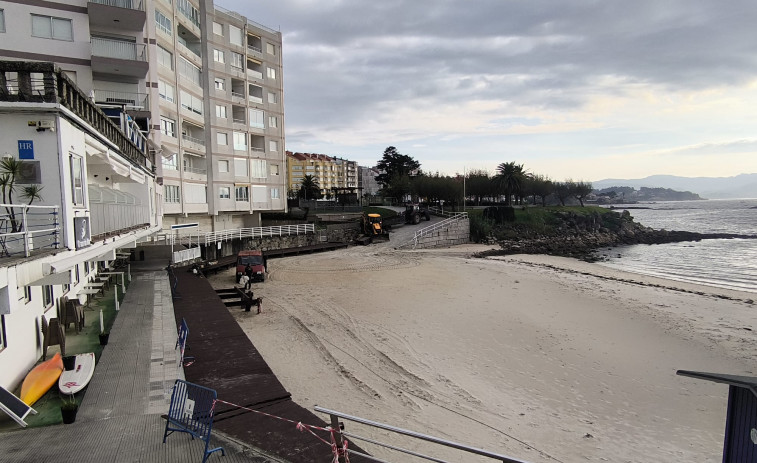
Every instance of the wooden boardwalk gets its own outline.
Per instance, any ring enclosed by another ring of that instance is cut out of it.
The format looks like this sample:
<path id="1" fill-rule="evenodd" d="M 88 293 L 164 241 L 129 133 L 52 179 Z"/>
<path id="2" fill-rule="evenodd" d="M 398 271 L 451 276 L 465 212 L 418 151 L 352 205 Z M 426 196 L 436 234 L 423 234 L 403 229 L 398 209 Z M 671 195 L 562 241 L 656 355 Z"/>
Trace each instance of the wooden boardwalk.
<path id="1" fill-rule="evenodd" d="M 214 429 L 276 457 L 295 463 L 331 462 L 331 448 L 310 434 L 296 429 L 297 422 L 323 427 L 328 426 L 320 417 L 293 402 L 290 394 L 280 382 L 206 279 L 195 275 L 186 267 L 175 270 L 176 286 L 174 305 L 177 322 L 184 318 L 189 326 L 186 355 L 194 356 L 194 363 L 184 369 L 187 381 L 217 390 L 218 399 L 290 420 L 284 421 L 222 404 L 218 404 Z M 371 460 L 351 455 L 351 463 L 363 463 Z M 322 439 L 331 440 L 327 433 L 320 432 Z M 359 449 L 350 444 L 350 449 Z"/>

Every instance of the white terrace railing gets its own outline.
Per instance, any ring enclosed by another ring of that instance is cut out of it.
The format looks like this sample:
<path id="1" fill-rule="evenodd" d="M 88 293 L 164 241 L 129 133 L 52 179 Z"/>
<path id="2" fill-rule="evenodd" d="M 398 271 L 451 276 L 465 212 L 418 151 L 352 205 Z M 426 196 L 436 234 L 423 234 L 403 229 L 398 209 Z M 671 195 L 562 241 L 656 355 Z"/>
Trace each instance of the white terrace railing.
<path id="1" fill-rule="evenodd" d="M 29 257 L 33 249 L 56 249 L 60 247 L 60 232 L 61 234 L 59 211 L 59 206 L 39 206 L 4 204 L 0 204 L 0 257 L 7 256 L 20 256 Z"/>
<path id="2" fill-rule="evenodd" d="M 172 243 L 190 246 L 195 245 L 208 245 L 223 241 L 227 241 L 235 239 L 254 238 L 296 235 L 306 234 L 315 232 L 315 224 L 307 224 L 287 225 L 263 227 L 244 228 L 202 233 L 194 233 L 182 234 L 178 236 L 171 235 L 171 239 Z"/>

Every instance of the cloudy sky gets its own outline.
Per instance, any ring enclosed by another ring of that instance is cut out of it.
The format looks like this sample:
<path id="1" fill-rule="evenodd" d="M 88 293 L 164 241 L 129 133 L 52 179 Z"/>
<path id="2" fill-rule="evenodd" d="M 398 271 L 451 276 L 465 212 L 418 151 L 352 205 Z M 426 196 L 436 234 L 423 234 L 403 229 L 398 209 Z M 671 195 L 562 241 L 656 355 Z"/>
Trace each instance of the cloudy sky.
<path id="1" fill-rule="evenodd" d="M 217 0 L 218 4 L 283 33 L 286 139 L 287 150 L 328 154 L 374 166 L 388 145 L 419 160 L 424 171 L 451 175 L 476 168 L 493 172 L 501 162 L 517 161 L 529 171 L 556 179 L 597 180 L 608 178 L 639 178 L 655 174 L 690 176 L 725 176 L 757 172 L 757 3 L 753 0 L 465 0 L 279 0 L 273 1 Z"/>

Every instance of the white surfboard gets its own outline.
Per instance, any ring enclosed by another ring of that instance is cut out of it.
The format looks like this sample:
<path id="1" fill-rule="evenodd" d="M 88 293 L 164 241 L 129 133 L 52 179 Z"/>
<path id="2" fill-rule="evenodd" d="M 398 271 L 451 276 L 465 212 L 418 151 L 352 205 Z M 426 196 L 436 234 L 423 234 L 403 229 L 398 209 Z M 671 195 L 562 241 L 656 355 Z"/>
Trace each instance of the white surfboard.
<path id="1" fill-rule="evenodd" d="M 64 370 L 59 379 L 59 389 L 61 393 L 72 395 L 82 390 L 90 381 L 93 375 L 95 364 L 95 353 L 85 353 L 83 354 L 77 354 L 74 368 L 71 370 Z"/>

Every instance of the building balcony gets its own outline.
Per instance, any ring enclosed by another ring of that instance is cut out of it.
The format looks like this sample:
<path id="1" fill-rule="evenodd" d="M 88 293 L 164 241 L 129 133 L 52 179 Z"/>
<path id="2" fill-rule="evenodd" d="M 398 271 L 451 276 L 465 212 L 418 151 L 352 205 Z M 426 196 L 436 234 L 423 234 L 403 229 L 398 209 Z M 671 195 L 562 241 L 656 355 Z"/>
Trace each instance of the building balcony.
<path id="1" fill-rule="evenodd" d="M 145 45 L 131 42 L 102 38 L 92 37 L 91 41 L 92 55 L 91 61 L 92 71 L 96 73 L 134 77 L 137 78 L 144 78 L 148 69 L 148 65 Z"/>
<path id="2" fill-rule="evenodd" d="M 260 56 L 262 55 L 262 51 L 259 47 L 251 45 L 248 44 L 247 48 L 248 50 L 248 54 L 251 54 Z"/>
<path id="3" fill-rule="evenodd" d="M 124 156 L 136 166 L 142 166 L 152 169 L 154 158 L 145 147 L 134 142 L 129 135 L 106 114 L 66 76 L 61 71 L 56 71 L 53 63 L 13 61 L 0 61 L 0 80 L 5 82 L 4 91 L 0 91 L 0 101 L 21 102 L 57 103 L 67 108 L 116 145 Z"/>
<path id="4" fill-rule="evenodd" d="M 262 80 L 263 76 L 262 72 L 255 70 L 256 69 L 247 68 L 246 72 L 248 77 L 255 79 Z"/>
<path id="5" fill-rule="evenodd" d="M 90 0 L 87 4 L 87 9 L 90 25 L 95 25 L 110 30 L 139 31 L 143 30 L 146 20 L 146 15 L 143 0 Z"/>
<path id="6" fill-rule="evenodd" d="M 185 165 L 183 169 L 185 172 L 198 175 L 206 175 L 207 173 L 207 169 L 203 167 L 197 167 L 187 166 Z"/>
<path id="7" fill-rule="evenodd" d="M 102 90 L 94 89 L 95 102 L 99 105 L 116 105 L 134 109 L 145 110 L 149 110 L 149 95 L 145 93 L 140 93 L 124 92 L 108 90 Z"/>

